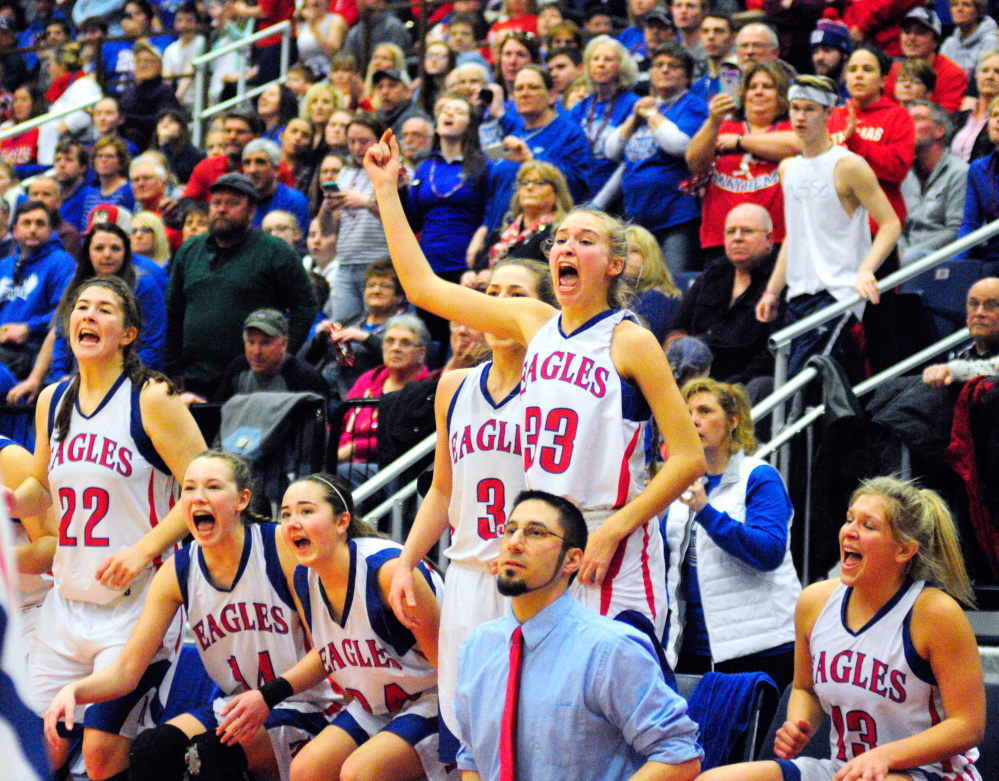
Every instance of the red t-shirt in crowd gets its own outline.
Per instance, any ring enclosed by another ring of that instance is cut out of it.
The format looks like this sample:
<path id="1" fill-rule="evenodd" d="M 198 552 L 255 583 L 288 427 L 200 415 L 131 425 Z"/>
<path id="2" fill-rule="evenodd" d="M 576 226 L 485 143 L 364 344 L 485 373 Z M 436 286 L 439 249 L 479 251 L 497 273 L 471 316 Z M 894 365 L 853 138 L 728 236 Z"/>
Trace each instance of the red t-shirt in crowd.
<path id="1" fill-rule="evenodd" d="M 209 157 L 197 164 L 192 171 L 191 175 L 183 193 L 181 197 L 190 197 L 208 202 L 210 194 L 208 189 L 218 178 L 227 173 L 240 170 L 240 166 L 230 167 L 229 156 L 222 154 Z M 278 179 L 281 183 L 294 187 L 296 178 L 290 168 L 282 161 L 279 168 Z"/>
<path id="2" fill-rule="evenodd" d="M 0 141 L 0 159 L 9 164 L 15 166 L 27 164 L 33 164 L 37 162 L 39 128 L 33 128 L 10 138 Z"/>
<path id="3" fill-rule="evenodd" d="M 937 80 L 935 88 L 928 99 L 944 108 L 949 113 L 959 111 L 968 86 L 968 76 L 960 66 L 945 56 L 937 54 L 931 65 L 937 76 Z M 901 62 L 895 62 L 892 66 L 884 85 L 884 94 L 893 98 L 895 92 L 895 85 Z"/>
<path id="4" fill-rule="evenodd" d="M 833 109 L 828 125 L 834 143 L 843 144 L 846 148 L 864 158 L 873 170 L 900 220 L 904 222 L 907 209 L 899 187 L 910 170 L 914 159 L 914 124 L 908 110 L 883 95 L 865 109 L 857 111 L 857 129 L 844 143 L 844 136 L 848 118 L 848 108 L 844 106 Z"/>
<path id="5" fill-rule="evenodd" d="M 785 237 L 785 226 L 782 190 L 777 172 L 778 164 L 758 158 L 747 152 L 724 154 L 716 159 L 711 181 L 704 198 L 700 236 L 702 248 L 724 245 L 724 225 L 728 212 L 736 206 L 745 203 L 754 203 L 764 207 L 770 215 L 773 222 L 773 242 L 782 243 Z M 748 124 L 725 119 L 720 126 L 719 133 L 740 135 L 749 133 Z M 792 125 L 787 121 L 773 125 L 770 132 L 792 131 Z"/>
<path id="6" fill-rule="evenodd" d="M 286 20 L 293 20 L 295 9 L 295 0 L 258 0 L 257 4 L 263 13 L 263 17 L 257 19 L 255 29 L 260 31 Z M 278 34 L 263 39 L 255 43 L 255 48 L 262 48 L 279 44 L 282 36 Z M 294 38 L 295 32 L 293 22 L 291 34 Z"/>

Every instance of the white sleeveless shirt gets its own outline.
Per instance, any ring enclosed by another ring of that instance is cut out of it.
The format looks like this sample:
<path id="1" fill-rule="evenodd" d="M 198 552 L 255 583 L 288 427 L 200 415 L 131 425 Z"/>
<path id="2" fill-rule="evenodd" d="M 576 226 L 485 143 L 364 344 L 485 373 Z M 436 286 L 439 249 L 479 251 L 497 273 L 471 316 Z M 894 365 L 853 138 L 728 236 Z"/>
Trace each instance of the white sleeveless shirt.
<path id="1" fill-rule="evenodd" d="M 358 538 L 349 541 L 350 569 L 343 614 L 339 621 L 334 618 L 323 584 L 314 570 L 299 566 L 295 573 L 295 587 L 325 670 L 345 693 L 352 695 L 365 711 L 377 715 L 393 714 L 426 691 L 437 688 L 436 671 L 420 650 L 412 633 L 400 623 L 388 605 L 383 602 L 378 585 L 378 570 L 386 562 L 399 556 L 403 548 L 395 542 L 378 538 Z M 419 566 L 439 601 L 444 582 L 422 562 Z"/>
<path id="2" fill-rule="evenodd" d="M 143 429 L 139 400 L 140 393 L 123 372 L 92 415 L 84 416 L 77 401 L 73 406 L 68 434 L 62 443 L 55 440 L 54 421 L 69 381 L 61 382 L 52 397 L 49 416 L 50 452 L 48 475 L 53 503 L 61 521 L 53 568 L 56 587 L 64 598 L 97 604 L 108 604 L 124 594 L 137 594 L 145 590 L 153 575 L 153 566 L 140 573 L 124 593 L 104 587 L 95 579 L 95 572 L 109 555 L 126 549 L 137 542 L 163 519 L 176 500 L 176 481 Z"/>
<path id="3" fill-rule="evenodd" d="M 452 469 L 452 489 L 448 513 L 451 530 L 451 546 L 444 552 L 451 561 L 472 564 L 484 564 L 498 556 L 500 539 L 514 499 L 526 486 L 521 436 L 521 429 L 524 416 L 519 384 L 505 399 L 494 401 L 486 388 L 491 361 L 470 371 L 454 394 L 448 412 L 448 446 Z"/>
<path id="4" fill-rule="evenodd" d="M 651 412 L 639 389 L 620 378 L 609 353 L 614 329 L 624 319 L 635 319 L 629 311 L 606 310 L 567 336 L 561 329 L 561 314 L 553 318 L 540 329 L 527 348 L 521 386 L 526 421 L 522 434 L 527 487 L 567 497 L 583 510 L 620 508 L 640 492 L 645 484 L 643 434 Z"/>
<path id="5" fill-rule="evenodd" d="M 235 579 L 227 590 L 212 583 L 200 546 L 193 542 L 176 553 L 174 560 L 179 586 L 198 651 L 207 672 L 225 696 L 257 688 L 286 672 L 307 654 L 309 646 L 280 561 L 276 545 L 277 524 L 246 524 L 243 550 Z M 286 700 L 283 707 L 295 702 L 316 704 L 321 711 L 341 699 L 326 680 L 318 685 Z"/>
<path id="6" fill-rule="evenodd" d="M 855 154 L 835 144 L 827 151 L 816 157 L 806 158 L 800 155 L 788 160 L 782 182 L 787 230 L 787 276 L 788 298 L 827 291 L 839 301 L 854 292 L 858 270 L 872 247 L 868 211 L 860 205 L 850 216 L 845 210 L 836 191 L 833 172 L 839 160 Z"/>
<path id="7" fill-rule="evenodd" d="M 910 635 L 911 609 L 926 583 L 907 581 L 893 598 L 863 627 L 854 633 L 846 625 L 846 609 L 852 589 L 840 584 L 829 599 L 817 619 L 809 639 L 812 660 L 814 689 L 824 711 L 830 714 L 832 725 L 830 736 L 831 758 L 846 762 L 874 747 L 906 738 L 928 729 L 944 719 L 945 714 L 939 690 L 928 661 L 918 656 Z M 980 781 L 981 777 L 972 764 L 979 754 L 976 748 L 922 769 L 949 780 Z"/>

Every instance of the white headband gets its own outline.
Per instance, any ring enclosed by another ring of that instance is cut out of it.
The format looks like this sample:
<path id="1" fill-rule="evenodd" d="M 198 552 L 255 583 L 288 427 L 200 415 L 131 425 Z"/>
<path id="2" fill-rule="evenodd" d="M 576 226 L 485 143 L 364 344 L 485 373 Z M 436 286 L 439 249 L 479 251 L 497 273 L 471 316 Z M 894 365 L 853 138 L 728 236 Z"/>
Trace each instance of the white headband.
<path id="1" fill-rule="evenodd" d="M 795 84 L 790 87 L 788 94 L 788 101 L 799 99 L 808 100 L 819 104 L 826 107 L 835 107 L 839 99 L 836 94 L 815 87 L 803 85 Z"/>

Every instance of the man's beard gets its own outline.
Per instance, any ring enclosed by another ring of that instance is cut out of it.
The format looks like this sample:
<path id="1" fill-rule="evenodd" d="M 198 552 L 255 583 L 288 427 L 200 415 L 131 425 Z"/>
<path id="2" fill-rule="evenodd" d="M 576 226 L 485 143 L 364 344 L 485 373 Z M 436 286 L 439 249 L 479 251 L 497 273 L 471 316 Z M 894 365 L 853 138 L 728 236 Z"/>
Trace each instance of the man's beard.
<path id="1" fill-rule="evenodd" d="M 214 238 L 229 241 L 239 238 L 245 234 L 250 223 L 246 221 L 234 221 L 217 218 L 209 218 L 209 231 Z"/>

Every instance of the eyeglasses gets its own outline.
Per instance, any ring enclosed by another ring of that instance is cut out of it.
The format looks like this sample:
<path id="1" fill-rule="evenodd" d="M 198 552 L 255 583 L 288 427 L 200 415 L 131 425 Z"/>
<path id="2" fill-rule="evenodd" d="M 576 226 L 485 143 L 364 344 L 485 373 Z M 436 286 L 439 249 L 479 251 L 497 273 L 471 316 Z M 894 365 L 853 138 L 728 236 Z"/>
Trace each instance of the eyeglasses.
<path id="1" fill-rule="evenodd" d="M 736 46 L 737 50 L 745 50 L 766 51 L 775 48 L 772 43 L 764 42 L 739 42 Z"/>
<path id="2" fill-rule="evenodd" d="M 371 290 L 376 289 L 387 290 L 394 293 L 396 290 L 396 286 L 394 282 L 388 281 L 382 281 L 372 280 L 365 283 L 364 287 Z"/>
<path id="3" fill-rule="evenodd" d="M 999 299 L 993 298 L 986 299 L 981 301 L 974 298 L 968 298 L 966 304 L 966 308 L 969 313 L 973 313 L 980 308 L 989 314 L 996 314 L 999 310 Z"/>
<path id="4" fill-rule="evenodd" d="M 540 188 L 546 186 L 553 186 L 551 183 L 545 180 L 528 180 L 524 179 L 526 180 L 521 180 L 517 185 L 522 188 L 531 187 L 535 187 Z"/>
<path id="5" fill-rule="evenodd" d="M 383 347 L 386 348 L 397 347 L 408 350 L 417 348 L 421 346 L 414 340 L 406 338 L 398 339 L 390 337 L 383 340 Z"/>
<path id="6" fill-rule="evenodd" d="M 296 232 L 297 229 L 293 226 L 287 225 L 272 225 L 264 229 L 264 232 L 271 234 L 276 233 L 291 233 Z"/>
<path id="7" fill-rule="evenodd" d="M 539 543 L 550 537 L 555 537 L 564 541 L 565 537 L 551 531 L 541 523 L 535 522 L 530 522 L 521 527 L 517 524 L 513 522 L 507 522 L 502 535 L 504 540 L 509 542 L 514 538 L 518 531 L 522 532 L 526 542 L 531 543 Z"/>
<path id="8" fill-rule="evenodd" d="M 726 227 L 724 231 L 724 236 L 732 237 L 738 234 L 745 236 L 752 236 L 756 234 L 765 232 L 761 229 L 746 228 L 739 226 L 733 226 L 731 227 Z"/>

